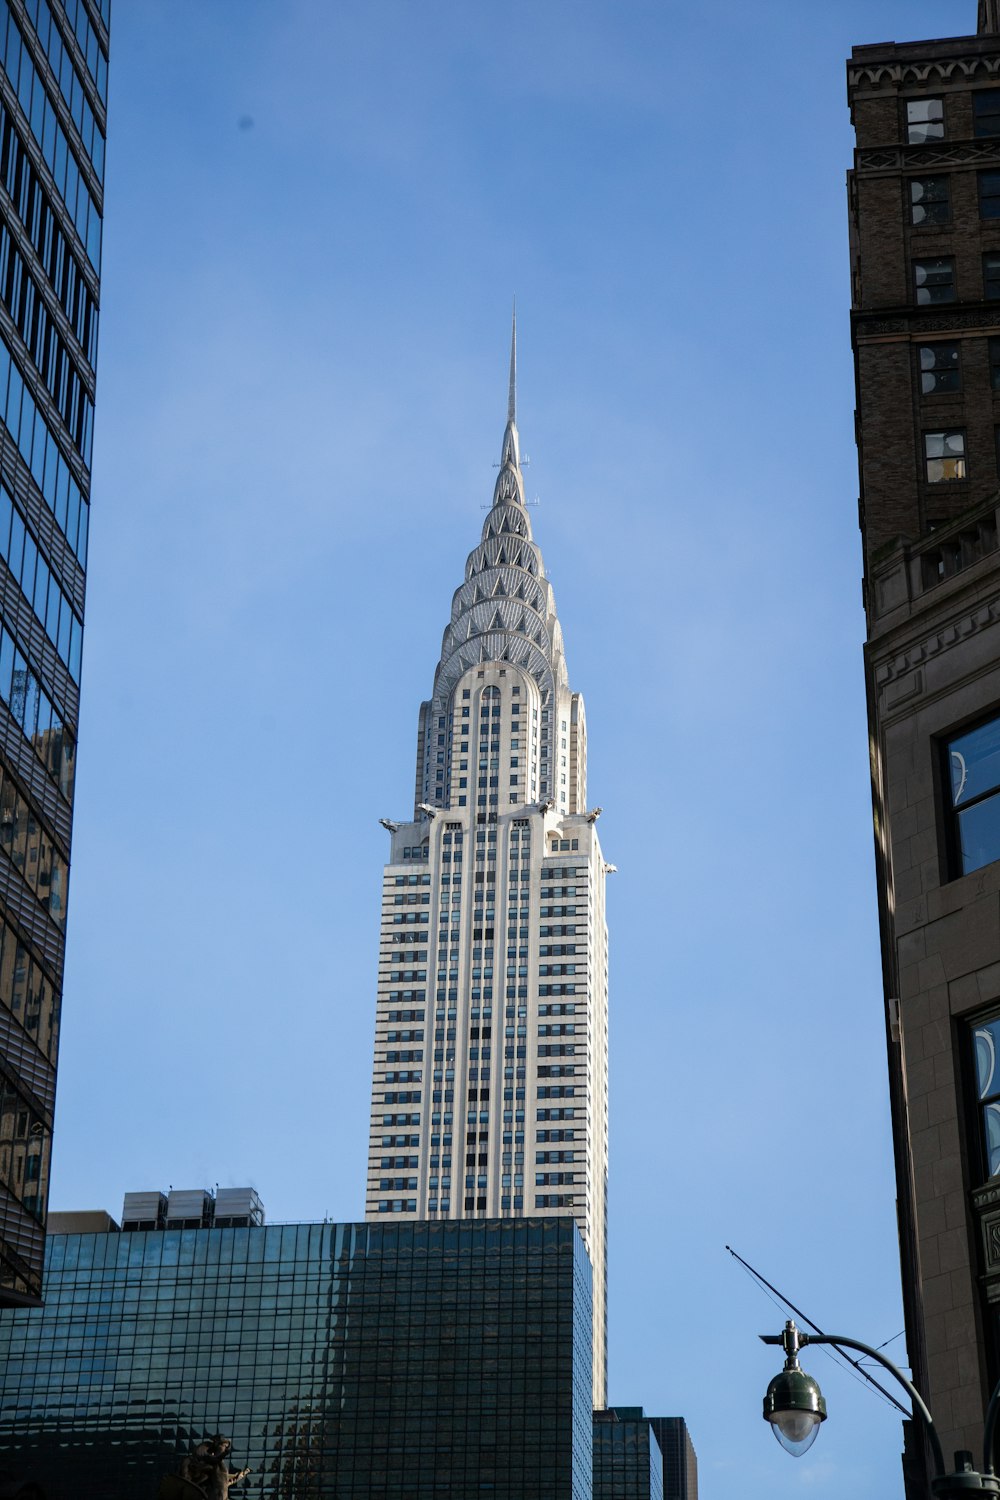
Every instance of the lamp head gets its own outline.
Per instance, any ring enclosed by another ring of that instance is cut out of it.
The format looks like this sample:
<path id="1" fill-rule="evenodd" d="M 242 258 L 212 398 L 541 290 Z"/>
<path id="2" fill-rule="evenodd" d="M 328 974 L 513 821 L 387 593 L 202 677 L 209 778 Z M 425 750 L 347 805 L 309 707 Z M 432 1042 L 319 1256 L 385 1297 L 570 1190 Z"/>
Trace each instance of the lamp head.
<path id="1" fill-rule="evenodd" d="M 777 1440 L 785 1450 L 794 1456 L 801 1456 L 811 1447 L 818 1433 L 820 1424 L 827 1416 L 826 1404 L 817 1382 L 800 1368 L 796 1354 L 791 1353 L 786 1360 L 784 1370 L 771 1380 L 763 1404 L 763 1417 L 772 1424 L 772 1429 Z"/>

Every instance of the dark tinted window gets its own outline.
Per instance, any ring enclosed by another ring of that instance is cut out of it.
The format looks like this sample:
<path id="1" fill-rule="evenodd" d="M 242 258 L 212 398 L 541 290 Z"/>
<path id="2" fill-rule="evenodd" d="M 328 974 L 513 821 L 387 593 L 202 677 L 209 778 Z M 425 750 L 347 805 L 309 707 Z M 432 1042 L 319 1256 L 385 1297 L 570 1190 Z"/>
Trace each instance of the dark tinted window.
<path id="1" fill-rule="evenodd" d="M 960 345 L 955 342 L 941 342 L 921 346 L 918 351 L 920 375 L 921 394 L 926 395 L 960 391 L 961 385 Z M 991 340 L 991 350 L 993 342 L 1000 342 Z"/>
<path id="2" fill-rule="evenodd" d="M 953 257 L 945 256 L 913 261 L 913 268 L 915 297 L 918 305 L 924 305 L 951 302 L 956 299 L 954 261 Z"/>
<path id="3" fill-rule="evenodd" d="M 950 187 L 948 176 L 934 176 L 910 180 L 911 222 L 915 225 L 946 223 L 951 219 Z M 996 176 L 1000 179 L 1000 174 L 982 173 L 980 177 Z"/>
<path id="4" fill-rule="evenodd" d="M 1000 135 L 1000 89 L 979 91 L 972 96 L 973 106 L 974 132 L 977 137 Z"/>
<path id="5" fill-rule="evenodd" d="M 982 171 L 978 175 L 980 217 L 984 219 L 991 219 L 1000 218 L 1000 171 Z"/>
<path id="6" fill-rule="evenodd" d="M 1000 299 L 1000 252 L 986 252 L 983 257 L 983 285 L 984 297 L 989 300 L 995 300 Z"/>

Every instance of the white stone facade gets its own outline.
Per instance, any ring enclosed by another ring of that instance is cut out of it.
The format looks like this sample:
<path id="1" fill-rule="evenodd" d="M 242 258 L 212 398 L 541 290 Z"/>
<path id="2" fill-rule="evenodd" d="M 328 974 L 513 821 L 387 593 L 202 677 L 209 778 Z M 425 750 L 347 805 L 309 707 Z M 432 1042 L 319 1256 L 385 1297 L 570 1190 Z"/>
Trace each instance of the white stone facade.
<path id="1" fill-rule="evenodd" d="M 366 1216 L 441 1219 L 575 1215 L 589 1252 L 594 1271 L 594 1406 L 606 1405 L 606 1298 L 608 975 L 605 888 L 607 869 L 596 832 L 596 811 L 586 806 L 586 732 L 583 700 L 569 689 L 555 602 L 525 508 L 512 396 L 492 508 L 453 602 L 431 698 L 420 710 L 414 822 L 393 825 L 384 882 Z"/>

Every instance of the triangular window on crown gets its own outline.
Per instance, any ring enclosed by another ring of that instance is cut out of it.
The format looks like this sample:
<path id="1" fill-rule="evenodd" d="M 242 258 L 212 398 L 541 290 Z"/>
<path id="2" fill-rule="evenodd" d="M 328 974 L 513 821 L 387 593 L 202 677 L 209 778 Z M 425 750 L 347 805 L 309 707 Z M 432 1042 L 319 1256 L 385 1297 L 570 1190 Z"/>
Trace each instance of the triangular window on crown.
<path id="1" fill-rule="evenodd" d="M 501 546 L 498 551 L 496 561 L 496 565 L 505 564 L 507 560 L 505 548 Z"/>
<path id="2" fill-rule="evenodd" d="M 506 597 L 507 592 L 502 578 L 498 578 L 497 582 L 493 590 L 494 596 L 501 597 Z"/>
<path id="3" fill-rule="evenodd" d="M 489 629 L 496 629 L 503 630 L 504 627 L 500 612 L 501 611 L 496 610 Z"/>

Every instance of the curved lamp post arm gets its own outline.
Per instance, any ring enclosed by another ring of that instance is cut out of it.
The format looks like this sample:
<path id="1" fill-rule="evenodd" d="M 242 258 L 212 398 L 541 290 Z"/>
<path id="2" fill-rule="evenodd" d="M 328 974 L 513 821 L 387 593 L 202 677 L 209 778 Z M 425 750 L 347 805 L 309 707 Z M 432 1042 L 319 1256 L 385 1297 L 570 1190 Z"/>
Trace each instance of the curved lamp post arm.
<path id="1" fill-rule="evenodd" d="M 787 1328 L 783 1335 L 760 1335 L 764 1343 L 782 1345 L 788 1354 L 794 1354 L 798 1348 L 818 1344 L 841 1346 L 859 1351 L 873 1359 L 895 1377 L 911 1399 L 915 1411 L 923 1421 L 931 1447 L 935 1466 L 935 1477 L 942 1478 L 946 1473 L 942 1449 L 930 1410 L 916 1388 L 898 1368 L 876 1348 L 857 1340 L 840 1336 L 803 1333 L 793 1328 L 790 1332 Z M 1000 1414 L 1000 1386 L 992 1401 L 987 1421 L 989 1440 L 992 1446 L 991 1419 L 994 1428 Z M 986 1462 L 988 1467 L 992 1455 L 988 1450 Z M 790 1341 L 795 1347 L 789 1349 Z"/>

